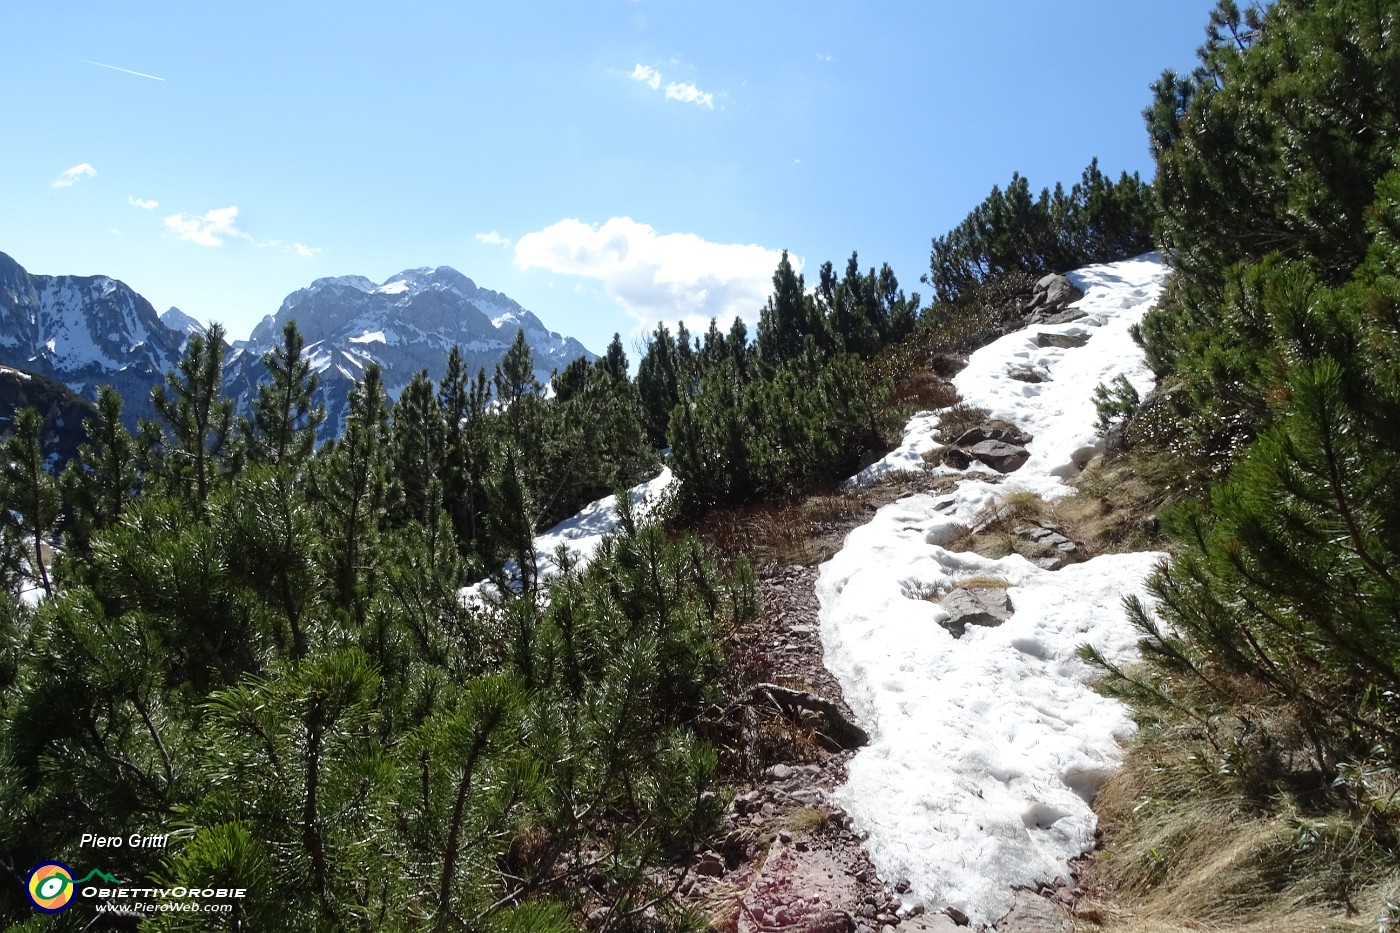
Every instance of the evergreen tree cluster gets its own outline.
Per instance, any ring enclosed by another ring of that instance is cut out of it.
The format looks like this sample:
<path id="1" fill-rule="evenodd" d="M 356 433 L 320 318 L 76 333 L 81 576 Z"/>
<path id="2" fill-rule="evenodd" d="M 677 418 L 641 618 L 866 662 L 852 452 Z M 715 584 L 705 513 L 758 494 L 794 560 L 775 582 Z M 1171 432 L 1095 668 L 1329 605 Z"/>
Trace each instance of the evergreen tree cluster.
<path id="1" fill-rule="evenodd" d="M 1211 18 L 1200 70 L 1188 77 L 1163 76 L 1146 116 L 1158 159 L 1162 238 L 1172 249 L 1174 280 L 1162 305 L 1147 318 L 1140 334 L 1162 384 L 1175 387 L 1182 419 L 1174 450 L 1184 465 L 1207 463 L 1205 493 L 1163 515 L 1178 554 L 1150 580 L 1157 614 L 1134 602 L 1129 613 L 1145 637 L 1143 669 L 1115 674 L 1108 687 L 1134 700 L 1147 717 L 1184 715 L 1205 736 L 1222 774 L 1265 773 L 1261 806 L 1291 773 L 1309 772 L 1316 790 L 1364 760 L 1389 769 L 1400 764 L 1400 334 L 1400 168 L 1396 165 L 1400 68 L 1394 38 L 1400 25 L 1400 3 L 1351 0 L 1280 0 L 1263 11 L 1222 0 Z M 1350 803 L 1386 809 L 1353 783 Z M 1269 716 L 1235 712 L 1263 705 Z"/>
<path id="2" fill-rule="evenodd" d="M 639 365 L 638 384 L 646 429 L 653 442 L 669 444 L 671 467 L 680 480 L 679 505 L 685 515 L 695 516 L 714 506 L 734 504 L 761 496 L 788 494 L 849 473 L 863 455 L 881 446 L 891 413 L 885 405 L 893 386 L 869 365 L 879 351 L 911 334 L 918 319 L 919 295 L 906 296 L 888 265 L 862 272 L 855 253 L 839 277 L 829 261 L 820 268 L 817 286 L 810 292 L 784 252 L 773 278 L 773 293 L 761 313 L 755 341 L 750 345 L 743 322 L 737 319 L 726 335 L 713 319 L 702 341 L 679 324 L 674 335 L 662 324 L 651 337 Z"/>
<path id="3" fill-rule="evenodd" d="M 949 303 L 979 285 L 1015 271 L 1036 275 L 1131 257 L 1153 249 L 1152 233 L 1156 204 L 1153 187 L 1125 171 L 1115 183 L 1103 174 L 1095 158 L 1067 194 L 1061 183 L 1034 196 L 1028 180 L 1016 172 L 1004 191 L 998 185 L 957 227 L 932 241 L 929 272 L 922 280 L 933 287 L 936 300 Z"/>
<path id="4" fill-rule="evenodd" d="M 223 343 L 216 329 L 191 339 L 182 363 L 154 397 L 157 418 L 132 436 L 121 425 L 119 396 L 104 389 L 82 450 L 59 479 L 45 473 L 34 413 L 21 414 L 3 453 L 0 631 L 0 924 L 77 930 L 94 921 L 90 909 L 39 918 L 20 893 L 29 867 L 56 856 L 130 880 L 248 890 L 231 915 L 147 915 L 143 929 L 570 930 L 581 910 L 605 909 L 608 929 L 635 929 L 647 907 L 666 911 L 653 868 L 693 847 L 717 818 L 714 753 L 687 725 L 719 698 L 722 634 L 755 613 L 753 578 L 721 569 L 707 547 L 635 522 L 624 495 L 621 527 L 588 566 L 489 605 L 463 601 L 462 586 L 525 549 L 537 526 L 654 467 L 619 341 L 598 362 L 579 361 L 555 376 L 551 399 L 535 382 L 522 338 L 493 375 L 467 376 L 456 353 L 441 386 L 420 375 L 390 405 L 377 369 L 366 368 L 339 440 L 314 451 L 313 382 L 294 324 L 268 363 L 251 418 L 237 419 L 220 392 Z M 167 850 L 78 850 L 83 834 L 171 833 Z M 16 598 L 21 584 L 48 596 L 35 608 Z"/>
<path id="5" fill-rule="evenodd" d="M 1261 308 L 1262 296 L 1248 269 L 1273 255 L 1306 263 L 1325 286 L 1338 287 L 1349 281 L 1371 247 L 1379 183 L 1395 167 L 1400 127 L 1400 57 L 1392 37 L 1400 10 L 1394 2 L 1281 0 L 1264 11 L 1225 0 L 1212 12 L 1198 68 L 1188 76 L 1167 72 L 1153 85 L 1154 98 L 1145 115 L 1158 169 L 1159 237 L 1172 256 L 1174 276 L 1165 301 L 1143 322 L 1142 336 L 1149 362 L 1161 381 L 1181 386 L 1183 432 L 1178 448 L 1202 462 L 1195 475 L 1220 476 L 1274 416 L 1267 398 L 1275 392 L 1268 360 L 1277 333 Z"/>

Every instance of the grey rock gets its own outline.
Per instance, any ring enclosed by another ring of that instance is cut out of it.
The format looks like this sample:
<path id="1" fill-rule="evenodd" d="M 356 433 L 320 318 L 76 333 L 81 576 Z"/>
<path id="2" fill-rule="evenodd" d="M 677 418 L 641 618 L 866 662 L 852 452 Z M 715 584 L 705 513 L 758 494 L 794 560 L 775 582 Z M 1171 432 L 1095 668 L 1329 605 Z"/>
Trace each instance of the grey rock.
<path id="1" fill-rule="evenodd" d="M 939 623 L 956 638 L 962 638 L 968 625 L 995 627 L 1010 619 L 1015 610 L 1004 588 L 988 587 L 959 587 L 940 599 L 940 603 L 949 614 L 949 618 Z"/>
<path id="2" fill-rule="evenodd" d="M 1126 421 L 1118 421 L 1111 425 L 1104 437 L 1103 463 L 1107 464 L 1115 460 L 1129 448 L 1128 425 Z"/>
<path id="3" fill-rule="evenodd" d="M 933 914 L 907 918 L 902 922 L 898 928 L 902 933 L 946 933 L 954 933 L 960 929 L 954 921 L 944 914 Z"/>
<path id="4" fill-rule="evenodd" d="M 983 441 L 994 440 L 1020 446 L 1030 443 L 1033 439 L 1032 435 L 1005 421 L 994 420 L 969 429 L 957 438 L 954 444 L 960 447 L 969 447 Z"/>
<path id="5" fill-rule="evenodd" d="M 1012 370 L 1007 373 L 1008 378 L 1018 381 L 1034 384 L 1044 383 L 1051 380 L 1047 372 L 1037 367 L 1026 367 Z"/>
<path id="6" fill-rule="evenodd" d="M 0 252 L 0 364 L 53 379 L 89 401 L 96 401 L 98 385 L 110 385 L 123 397 L 123 422 L 133 430 L 139 417 L 153 417 L 150 391 L 178 361 L 186 335 L 163 324 L 150 302 L 121 281 L 105 276 L 66 276 L 32 275 L 9 256 Z"/>
<path id="7" fill-rule="evenodd" d="M 1079 308 L 1069 308 L 1053 313 L 1048 313 L 1038 319 L 1034 323 L 1053 325 L 1069 323 L 1080 319 L 1086 316 L 1087 312 Z"/>
<path id="8" fill-rule="evenodd" d="M 448 266 L 406 270 L 379 284 L 359 275 L 320 279 L 286 297 L 276 314 L 265 317 L 246 342 L 236 343 L 226 365 L 226 394 L 236 399 L 241 411 L 249 409 L 264 371 L 261 360 L 266 351 L 280 344 L 283 324 L 294 319 L 306 342 L 305 353 L 317 370 L 320 384 L 314 400 L 326 405 L 327 416 L 319 432 L 319 441 L 335 437 L 343 430 L 351 387 L 371 362 L 380 365 L 387 394 L 393 401 L 417 372 L 426 369 L 430 378 L 440 380 L 453 345 L 461 346 L 466 372 L 489 371 L 501 360 L 518 333 L 523 331 L 534 358 L 536 379 L 547 386 L 552 369 L 563 370 L 575 357 L 595 357 L 577 341 L 551 331 L 533 314 L 505 295 L 485 288 Z"/>
<path id="9" fill-rule="evenodd" d="M 968 468 L 971 465 L 972 459 L 966 451 L 954 446 L 946 448 L 943 452 L 942 459 L 944 464 L 953 468 L 961 470 Z"/>
<path id="10" fill-rule="evenodd" d="M 1043 277 L 1036 283 L 1035 290 L 1037 295 L 1044 295 L 1043 305 L 1049 307 L 1062 307 L 1084 297 L 1084 293 L 1073 284 L 1067 277 L 1057 274 L 1051 274 Z"/>
<path id="11" fill-rule="evenodd" d="M 1036 335 L 1037 346 L 1041 348 L 1056 347 L 1065 349 L 1078 348 L 1082 347 L 1088 342 L 1090 335 L 1086 334 L 1074 335 L 1067 335 L 1041 332 Z"/>
<path id="12" fill-rule="evenodd" d="M 1061 907 L 1049 900 L 1028 891 L 1017 891 L 1012 908 L 995 926 L 1000 933 L 1073 933 L 1074 923 Z"/>
<path id="13" fill-rule="evenodd" d="M 1030 457 L 1030 452 L 1023 447 L 999 441 L 987 440 L 974 445 L 967 451 L 972 457 L 1002 473 L 1010 473 L 1020 468 Z"/>
<path id="14" fill-rule="evenodd" d="M 725 863 L 723 857 L 713 852 L 706 852 L 697 860 L 691 870 L 697 875 L 707 877 L 721 877 L 725 871 Z"/>

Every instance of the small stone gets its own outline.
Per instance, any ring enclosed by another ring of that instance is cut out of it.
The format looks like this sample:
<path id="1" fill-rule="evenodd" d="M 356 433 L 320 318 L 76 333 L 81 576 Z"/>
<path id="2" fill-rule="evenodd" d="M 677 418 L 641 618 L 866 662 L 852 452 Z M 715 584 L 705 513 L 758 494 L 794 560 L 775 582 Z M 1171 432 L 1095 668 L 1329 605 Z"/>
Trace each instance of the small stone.
<path id="1" fill-rule="evenodd" d="M 907 878 L 899 879 L 894 886 L 894 891 L 901 894 L 905 893 L 910 889 L 911 883 Z"/>
<path id="2" fill-rule="evenodd" d="M 725 870 L 724 860 L 717 852 L 705 852 L 691 869 L 696 875 L 708 877 L 719 877 L 723 875 Z"/>
<path id="3" fill-rule="evenodd" d="M 785 781 L 792 777 L 793 773 L 793 769 L 788 765 L 780 763 L 772 766 L 765 770 L 763 774 L 765 780 L 772 782 Z"/>
<path id="4" fill-rule="evenodd" d="M 944 449 L 942 456 L 942 462 L 946 465 L 954 469 L 965 470 L 971 465 L 972 459 L 967 452 L 957 447 L 949 447 Z"/>
<path id="5" fill-rule="evenodd" d="M 944 912 L 957 926 L 970 926 L 970 920 L 969 916 L 959 909 L 950 905 L 944 908 Z"/>

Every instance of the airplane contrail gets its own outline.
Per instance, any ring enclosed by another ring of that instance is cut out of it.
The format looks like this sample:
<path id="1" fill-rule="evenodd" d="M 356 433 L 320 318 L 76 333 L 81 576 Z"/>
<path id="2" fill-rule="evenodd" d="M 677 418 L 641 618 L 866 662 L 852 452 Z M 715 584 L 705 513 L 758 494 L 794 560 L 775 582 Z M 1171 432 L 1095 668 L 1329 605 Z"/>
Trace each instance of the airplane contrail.
<path id="1" fill-rule="evenodd" d="M 152 75 L 117 66 L 89 60 L 81 59 L 73 59 L 77 61 L 129 74 L 164 82 L 165 78 Z"/>

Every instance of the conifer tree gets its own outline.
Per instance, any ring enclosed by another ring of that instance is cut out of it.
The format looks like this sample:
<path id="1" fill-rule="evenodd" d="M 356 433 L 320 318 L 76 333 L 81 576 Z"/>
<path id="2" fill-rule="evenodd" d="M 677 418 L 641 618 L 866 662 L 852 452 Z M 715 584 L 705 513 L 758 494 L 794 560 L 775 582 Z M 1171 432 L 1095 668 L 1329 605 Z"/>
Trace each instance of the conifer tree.
<path id="1" fill-rule="evenodd" d="M 335 603 L 358 622 L 363 623 L 376 569 L 377 543 L 387 504 L 389 488 L 387 452 L 388 417 L 387 404 L 379 368 L 372 363 L 366 367 L 363 380 L 352 390 L 345 434 L 318 459 L 310 475 L 311 499 L 324 516 L 322 558 L 325 562 L 335 593 Z"/>
<path id="2" fill-rule="evenodd" d="M 152 404 L 164 424 L 159 461 L 164 481 L 200 511 L 219 478 L 237 469 L 237 456 L 233 436 L 233 403 L 222 396 L 224 332 L 220 324 L 213 324 L 205 332 L 192 335 L 175 371 L 167 374 L 165 383 L 152 389 Z"/>
<path id="3" fill-rule="evenodd" d="M 15 528 L 28 543 L 27 575 L 38 584 L 47 597 L 54 594 L 46 552 L 61 512 L 61 500 L 56 482 L 47 470 L 42 440 L 42 420 L 34 408 L 26 407 L 15 412 L 13 432 L 3 447 L 4 460 L 0 464 L 0 498 L 7 506 L 0 514 L 0 521 L 7 525 L 14 521 L 12 510 L 20 515 Z"/>
<path id="4" fill-rule="evenodd" d="M 324 405 L 312 406 L 312 399 L 318 385 L 318 376 L 312 371 L 309 359 L 303 358 L 304 342 L 294 320 L 283 326 L 283 343 L 262 356 L 270 379 L 259 384 L 251 423 L 244 426 L 249 458 L 254 462 L 278 465 L 289 463 L 295 472 L 306 462 L 314 448 L 317 430 L 325 417 Z"/>
<path id="5" fill-rule="evenodd" d="M 637 384 L 642 410 L 642 420 L 650 443 L 657 449 L 666 446 L 670 416 L 680 398 L 679 377 L 676 343 L 669 330 L 664 324 L 659 324 L 650 336 L 638 368 Z"/>
<path id="6" fill-rule="evenodd" d="M 93 534 L 116 523 L 135 494 L 138 479 L 136 443 L 121 421 L 122 403 L 120 395 L 108 385 L 98 389 L 97 414 L 85 424 L 86 439 L 60 477 L 65 501 L 72 514 L 72 523 L 65 537 L 81 555 L 87 556 Z"/>
<path id="7" fill-rule="evenodd" d="M 774 368 L 795 357 L 801 352 L 807 328 L 813 319 L 803 279 L 794 269 L 785 250 L 773 277 L 773 292 L 761 313 L 757 334 L 756 353 L 766 367 Z"/>
<path id="8" fill-rule="evenodd" d="M 437 510 L 443 506 L 443 476 L 446 460 L 447 427 L 431 381 L 425 369 L 414 375 L 392 408 L 392 422 L 389 438 L 395 494 L 394 509 L 396 522 L 412 521 L 420 525 L 435 524 Z"/>

